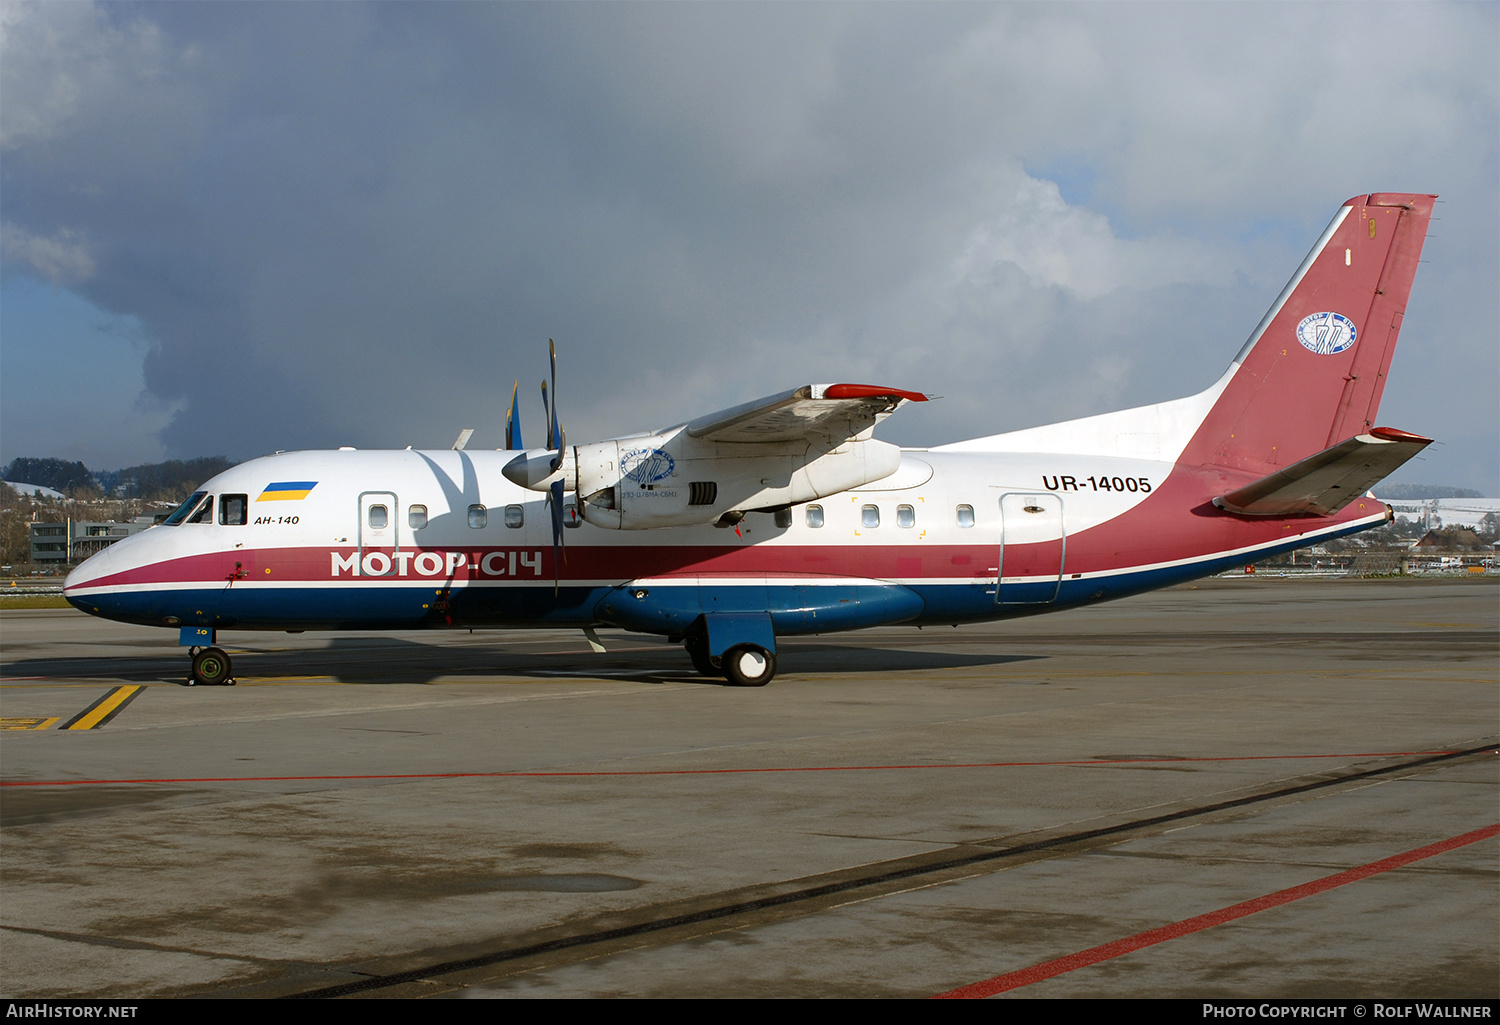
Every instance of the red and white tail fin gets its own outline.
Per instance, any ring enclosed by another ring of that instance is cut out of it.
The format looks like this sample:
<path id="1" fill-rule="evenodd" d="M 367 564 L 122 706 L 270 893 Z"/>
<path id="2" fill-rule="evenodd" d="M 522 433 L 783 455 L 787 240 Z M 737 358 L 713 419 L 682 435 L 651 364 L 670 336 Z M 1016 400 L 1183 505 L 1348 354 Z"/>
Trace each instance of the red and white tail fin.
<path id="1" fill-rule="evenodd" d="M 1352 198 L 1344 205 L 1238 355 L 1232 376 L 1183 451 L 1181 461 L 1190 465 L 1214 465 L 1262 474 L 1290 465 L 1352 437 L 1367 433 L 1373 426 L 1436 197 L 1416 194 L 1374 194 Z"/>

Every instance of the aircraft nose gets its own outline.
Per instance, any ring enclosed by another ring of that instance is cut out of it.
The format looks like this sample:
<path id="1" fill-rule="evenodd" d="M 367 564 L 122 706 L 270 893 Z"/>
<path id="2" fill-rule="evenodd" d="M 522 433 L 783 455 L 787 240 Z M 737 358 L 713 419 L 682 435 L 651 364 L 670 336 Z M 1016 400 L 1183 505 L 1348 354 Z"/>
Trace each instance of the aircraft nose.
<path id="1" fill-rule="evenodd" d="M 65 579 L 63 587 L 65 597 L 73 589 L 88 586 L 91 582 L 99 580 L 113 572 L 116 559 L 110 548 L 105 548 L 87 559 L 71 571 Z"/>

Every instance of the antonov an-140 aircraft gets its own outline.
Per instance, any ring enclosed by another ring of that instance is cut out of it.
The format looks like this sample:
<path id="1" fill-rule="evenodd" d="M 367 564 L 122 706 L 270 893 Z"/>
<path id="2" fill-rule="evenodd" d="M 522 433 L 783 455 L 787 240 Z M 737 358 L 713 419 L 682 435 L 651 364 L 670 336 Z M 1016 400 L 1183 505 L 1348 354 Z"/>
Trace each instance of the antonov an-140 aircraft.
<path id="1" fill-rule="evenodd" d="M 546 448 L 522 450 L 514 391 L 504 451 L 441 450 L 284 452 L 243 463 L 209 480 L 160 526 L 122 540 L 83 563 L 65 581 L 66 599 L 84 612 L 121 621 L 174 628 L 192 656 L 191 683 L 231 683 L 230 658 L 214 644 L 218 629 L 287 631 L 580 626 L 597 648 L 597 625 L 658 634 L 683 643 L 695 669 L 739 685 L 763 685 L 776 673 L 776 638 L 892 624 L 954 624 L 1060 610 L 1161 587 L 1381 524 L 1392 514 L 1367 491 L 1431 440 L 1374 423 L 1435 198 L 1424 194 L 1371 194 L 1346 202 L 1221 378 L 1205 391 L 1183 399 L 928 449 L 902 449 L 872 438 L 875 425 L 922 393 L 856 384 L 808 385 L 659 431 L 570 447 L 557 423 L 555 352 Z"/>

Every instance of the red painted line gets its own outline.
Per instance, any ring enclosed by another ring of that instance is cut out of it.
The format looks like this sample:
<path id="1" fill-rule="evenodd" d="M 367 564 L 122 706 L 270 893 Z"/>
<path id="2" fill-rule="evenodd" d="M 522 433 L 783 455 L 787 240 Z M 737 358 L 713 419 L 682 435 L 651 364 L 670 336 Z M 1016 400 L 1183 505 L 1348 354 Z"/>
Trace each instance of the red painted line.
<path id="1" fill-rule="evenodd" d="M 1473 843 L 1500 835 L 1500 823 L 1483 828 L 1316 880 L 1053 960 L 935 995 L 933 999 L 972 999 L 986 997 L 1012 990 L 1135 951 L 1323 892 Z"/>
<path id="2" fill-rule="evenodd" d="M 828 772 L 861 772 L 874 771 L 1130 765 L 1242 762 L 1278 760 L 1391 758 L 1456 754 L 1455 750 L 1370 752 L 1363 753 L 1139 759 L 1113 759 L 968 763 L 930 763 L 842 766 L 769 767 L 600 771 L 517 771 L 330 775 L 99 779 L 34 781 L 0 781 L 0 787 L 201 783 L 220 782 L 339 781 L 491 778 L 628 777 Z"/>

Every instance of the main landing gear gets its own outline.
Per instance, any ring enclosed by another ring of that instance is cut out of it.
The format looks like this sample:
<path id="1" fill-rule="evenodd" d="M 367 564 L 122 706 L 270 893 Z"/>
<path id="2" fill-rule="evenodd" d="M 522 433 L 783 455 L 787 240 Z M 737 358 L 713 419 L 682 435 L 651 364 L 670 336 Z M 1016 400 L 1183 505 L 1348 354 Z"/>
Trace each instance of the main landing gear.
<path id="1" fill-rule="evenodd" d="M 719 658 L 711 657 L 707 638 L 701 634 L 694 634 L 684 638 L 684 645 L 695 669 L 702 675 L 725 678 L 730 685 L 757 687 L 767 685 L 775 675 L 777 662 L 774 653 L 754 644 L 743 644 L 731 648 Z"/>
<path id="2" fill-rule="evenodd" d="M 188 650 L 193 664 L 188 681 L 188 686 L 201 685 L 215 686 L 222 685 L 233 686 L 236 681 L 231 677 L 232 669 L 230 658 L 222 649 L 210 646 L 202 648 L 193 647 Z"/>
<path id="3" fill-rule="evenodd" d="M 776 673 L 776 658 L 774 653 L 755 645 L 746 644 L 733 647 L 723 655 L 720 661 L 725 675 L 729 683 L 736 686 L 758 687 L 768 684 Z"/>

